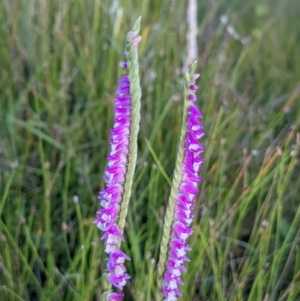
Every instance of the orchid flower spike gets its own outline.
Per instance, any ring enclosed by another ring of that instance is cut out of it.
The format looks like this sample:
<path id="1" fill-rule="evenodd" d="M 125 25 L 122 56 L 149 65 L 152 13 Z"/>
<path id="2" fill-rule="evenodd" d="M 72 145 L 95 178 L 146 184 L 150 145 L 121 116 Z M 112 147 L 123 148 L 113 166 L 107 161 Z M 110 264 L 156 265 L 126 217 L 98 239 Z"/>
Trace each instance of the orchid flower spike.
<path id="1" fill-rule="evenodd" d="M 194 81 L 201 75 L 194 73 L 196 66 L 196 60 L 187 72 L 185 78 L 185 90 L 183 120 L 180 139 L 172 185 L 166 214 L 158 268 L 158 283 L 161 283 L 163 298 L 164 301 L 175 301 L 181 296 L 180 287 L 183 283 L 180 276 L 185 272 L 184 262 L 189 261 L 187 254 L 191 249 L 187 242 L 188 238 L 192 235 L 191 225 L 194 215 L 193 211 L 197 195 L 199 191 L 198 185 L 202 178 L 199 174 L 202 168 L 203 160 L 201 154 L 204 150 L 199 140 L 204 134 L 203 127 L 199 120 L 202 116 L 196 105 L 197 98 L 195 92 L 198 88 Z"/>
<path id="2" fill-rule="evenodd" d="M 127 44 L 125 54 L 127 61 L 120 64 L 127 72 L 118 81 L 118 86 L 115 98 L 115 109 L 114 124 L 111 130 L 110 141 L 110 152 L 107 157 L 108 161 L 107 167 L 104 174 L 104 180 L 107 186 L 100 191 L 98 198 L 100 201 L 101 208 L 96 214 L 96 218 L 94 222 L 103 233 L 101 238 L 104 242 L 104 247 L 105 251 L 108 255 L 106 266 L 107 271 L 104 275 L 106 279 L 106 289 L 101 298 L 107 301 L 118 301 L 123 300 L 124 294 L 111 292 L 111 285 L 121 291 L 130 277 L 126 272 L 125 261 L 130 260 L 128 256 L 120 250 L 121 241 L 124 241 L 123 232 L 131 191 L 137 156 L 137 136 L 139 131 L 140 113 L 140 104 L 141 92 L 139 78 L 138 54 L 137 49 L 142 37 L 138 35 L 140 24 L 140 17 L 135 23 L 132 30 L 127 36 Z"/>

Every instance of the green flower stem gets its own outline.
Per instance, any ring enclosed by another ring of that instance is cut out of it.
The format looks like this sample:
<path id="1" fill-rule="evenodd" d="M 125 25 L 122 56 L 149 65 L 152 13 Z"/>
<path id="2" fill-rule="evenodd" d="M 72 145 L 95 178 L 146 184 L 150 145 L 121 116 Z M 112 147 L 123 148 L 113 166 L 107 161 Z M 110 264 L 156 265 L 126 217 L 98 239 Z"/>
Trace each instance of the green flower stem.
<path id="1" fill-rule="evenodd" d="M 131 191 L 136 164 L 137 158 L 137 151 L 138 147 L 137 142 L 137 138 L 139 130 L 140 115 L 140 111 L 141 103 L 140 105 L 141 92 L 139 76 L 139 72 L 138 55 L 137 47 L 132 43 L 129 34 L 127 38 L 128 45 L 127 46 L 126 53 L 128 65 L 128 74 L 130 82 L 130 90 L 132 106 L 131 109 L 131 123 L 129 143 L 129 153 L 127 171 L 125 179 L 124 187 L 124 191 L 120 207 L 120 212 L 118 222 L 118 226 L 121 232 L 123 232 L 124 228 Z M 138 35 L 140 29 L 140 25 L 141 17 L 139 17 L 133 26 L 132 31 Z"/>
<path id="2" fill-rule="evenodd" d="M 174 218 L 175 206 L 175 201 L 178 194 L 179 186 L 182 179 L 182 175 L 181 170 L 185 152 L 185 146 L 184 148 L 186 134 L 187 130 L 187 125 L 188 109 L 191 102 L 188 97 L 189 97 L 189 87 L 193 78 L 196 67 L 197 61 L 194 61 L 190 69 L 187 70 L 185 77 L 184 102 L 182 124 L 179 143 L 175 165 L 175 166 L 170 194 L 168 201 L 168 204 L 165 216 L 164 226 L 159 258 L 157 274 L 157 279 L 158 287 L 162 287 L 162 281 L 168 249 L 171 233 L 171 229 Z"/>

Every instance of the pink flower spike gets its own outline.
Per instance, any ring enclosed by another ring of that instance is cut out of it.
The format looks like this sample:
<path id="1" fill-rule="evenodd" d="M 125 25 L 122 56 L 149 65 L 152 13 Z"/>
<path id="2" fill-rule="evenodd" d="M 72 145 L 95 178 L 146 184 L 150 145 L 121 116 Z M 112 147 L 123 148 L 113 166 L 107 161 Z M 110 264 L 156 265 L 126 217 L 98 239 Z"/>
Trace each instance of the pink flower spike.
<path id="1" fill-rule="evenodd" d="M 137 47 L 142 38 L 139 34 L 141 17 L 134 24 L 131 31 L 127 35 L 127 43 L 124 53 L 126 61 L 120 62 L 120 66 L 124 68 L 123 75 L 117 80 L 117 88 L 114 97 L 114 123 L 110 131 L 109 144 L 110 150 L 107 156 L 107 165 L 105 169 L 103 178 L 106 185 L 99 193 L 98 198 L 100 202 L 101 209 L 96 212 L 96 217 L 94 222 L 101 231 L 103 231 L 101 238 L 104 245 L 104 250 L 107 254 L 106 266 L 106 270 L 103 274 L 108 283 L 104 287 L 104 292 L 100 298 L 109 301 L 118 301 L 123 300 L 124 294 L 111 292 L 111 284 L 121 291 L 130 277 L 126 272 L 125 262 L 130 259 L 127 255 L 120 250 L 121 243 L 124 239 L 123 234 L 126 218 L 128 205 L 130 197 L 137 158 L 136 154 L 138 150 L 137 132 L 138 132 L 140 120 L 140 104 L 141 92 L 138 69 L 138 56 Z"/>
<path id="2" fill-rule="evenodd" d="M 164 297 L 163 301 L 176 301 L 181 295 L 178 287 L 183 284 L 180 276 L 187 270 L 184 266 L 185 262 L 189 261 L 187 254 L 191 249 L 187 243 L 188 239 L 193 233 L 191 226 L 194 216 L 193 210 L 195 206 L 196 198 L 199 191 L 198 185 L 202 180 L 200 173 L 204 159 L 199 156 L 204 150 L 202 145 L 199 140 L 204 134 L 203 127 L 199 120 L 203 116 L 195 104 L 197 98 L 194 92 L 199 88 L 194 82 L 201 74 L 194 74 L 196 61 L 188 71 L 186 75 L 186 85 L 189 89 L 188 93 L 185 99 L 185 107 L 187 111 L 184 111 L 184 116 L 187 116 L 186 123 L 183 124 L 183 130 L 185 130 L 185 135 L 180 141 L 180 149 L 184 154 L 180 164 L 176 165 L 175 170 L 174 179 L 180 178 L 180 183 L 176 191 L 171 191 L 171 196 L 175 194 L 175 199 L 170 207 L 174 212 L 172 216 L 173 220 L 171 231 L 171 237 L 168 237 L 168 257 L 165 263 L 165 272 L 163 276 L 162 291 Z"/>

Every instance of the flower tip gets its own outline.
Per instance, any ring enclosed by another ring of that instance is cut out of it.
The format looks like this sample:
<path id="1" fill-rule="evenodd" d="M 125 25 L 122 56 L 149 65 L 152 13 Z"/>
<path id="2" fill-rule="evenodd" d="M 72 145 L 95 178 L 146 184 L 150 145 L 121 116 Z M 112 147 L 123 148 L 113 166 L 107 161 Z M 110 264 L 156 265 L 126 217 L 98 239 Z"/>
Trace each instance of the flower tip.
<path id="1" fill-rule="evenodd" d="M 193 61 L 193 62 L 190 68 L 192 74 L 193 73 L 194 73 L 196 69 L 197 65 L 197 60 Z"/>
<path id="2" fill-rule="evenodd" d="M 186 86 L 187 85 L 189 85 L 190 81 L 190 76 L 188 72 L 188 70 L 185 75 Z"/>
<path id="3" fill-rule="evenodd" d="M 132 31 L 136 31 L 134 32 L 139 33 L 140 29 L 141 16 L 139 16 L 139 17 L 135 22 L 132 28 Z"/>
<path id="4" fill-rule="evenodd" d="M 140 30 L 140 27 L 141 15 L 136 21 L 133 26 L 131 31 L 128 32 L 127 37 L 127 41 L 130 42 L 136 37 L 137 37 Z"/>

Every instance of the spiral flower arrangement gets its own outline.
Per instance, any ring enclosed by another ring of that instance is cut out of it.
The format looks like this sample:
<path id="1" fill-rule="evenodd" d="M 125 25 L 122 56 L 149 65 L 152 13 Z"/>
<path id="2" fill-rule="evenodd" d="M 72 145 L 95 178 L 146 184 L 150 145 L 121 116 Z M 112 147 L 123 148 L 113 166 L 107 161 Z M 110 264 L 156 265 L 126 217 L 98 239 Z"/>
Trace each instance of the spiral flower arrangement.
<path id="1" fill-rule="evenodd" d="M 131 190 L 137 155 L 137 134 L 139 130 L 140 112 L 140 96 L 141 96 L 138 71 L 137 54 L 138 45 L 142 37 L 138 35 L 140 23 L 140 17 L 134 25 L 132 30 L 127 35 L 127 46 L 125 52 L 127 61 L 120 64 L 127 71 L 127 75 L 122 76 L 118 81 L 118 87 L 115 98 L 115 109 L 114 124 L 111 131 L 110 142 L 110 152 L 107 157 L 108 163 L 104 175 L 104 180 L 107 186 L 99 194 L 100 204 L 102 208 L 96 213 L 95 225 L 104 232 L 101 238 L 104 242 L 105 252 L 108 254 L 106 279 L 108 283 L 107 288 L 103 295 L 107 301 L 117 301 L 123 299 L 124 294 L 111 292 L 111 285 L 121 291 L 130 277 L 127 273 L 124 262 L 131 259 L 127 255 L 120 250 L 121 241 L 123 241 L 123 231 Z"/>
<path id="2" fill-rule="evenodd" d="M 185 101 L 181 136 L 169 202 L 165 220 L 165 224 L 158 272 L 160 278 L 163 271 L 162 290 L 165 301 L 175 301 L 181 294 L 178 286 L 183 284 L 181 276 L 185 270 L 184 263 L 189 260 L 186 253 L 191 250 L 187 242 L 188 239 L 192 234 L 191 224 L 194 216 L 193 211 L 198 191 L 198 185 L 201 180 L 200 172 L 202 168 L 203 158 L 200 156 L 204 149 L 199 140 L 204 135 L 203 126 L 198 119 L 203 117 L 195 104 L 197 99 L 195 92 L 198 88 L 194 81 L 200 76 L 194 73 L 196 66 L 196 62 L 194 62 L 186 74 Z"/>

